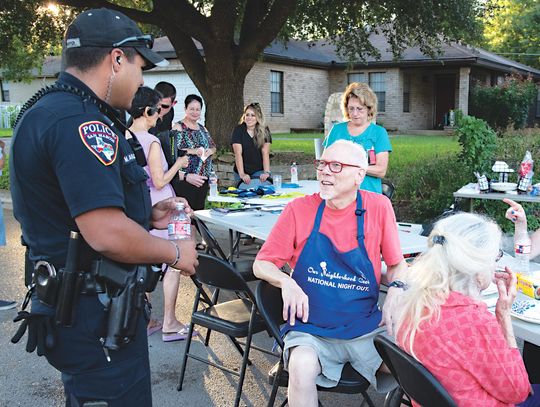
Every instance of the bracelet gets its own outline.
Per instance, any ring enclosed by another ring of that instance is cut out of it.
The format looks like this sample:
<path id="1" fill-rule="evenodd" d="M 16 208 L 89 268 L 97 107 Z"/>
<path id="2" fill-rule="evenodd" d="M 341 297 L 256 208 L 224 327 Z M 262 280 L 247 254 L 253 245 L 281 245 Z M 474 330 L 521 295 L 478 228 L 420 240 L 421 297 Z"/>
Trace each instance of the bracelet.
<path id="1" fill-rule="evenodd" d="M 180 181 L 184 181 L 186 179 L 186 175 L 187 175 L 184 171 L 180 170 L 179 169 L 178 173 Z"/>
<path id="2" fill-rule="evenodd" d="M 265 174 L 271 175 L 271 171 L 264 171 Z"/>
<path id="3" fill-rule="evenodd" d="M 400 280 L 393 280 L 388 286 L 389 288 L 392 287 L 400 288 L 404 290 L 404 291 L 408 289 L 409 288 L 407 284 L 404 282 Z"/>
<path id="4" fill-rule="evenodd" d="M 168 266 L 174 268 L 179 261 L 180 259 L 180 251 L 179 247 L 177 243 L 171 240 L 171 244 L 175 247 L 176 252 L 176 256 L 174 261 L 171 263 L 167 263 Z"/>

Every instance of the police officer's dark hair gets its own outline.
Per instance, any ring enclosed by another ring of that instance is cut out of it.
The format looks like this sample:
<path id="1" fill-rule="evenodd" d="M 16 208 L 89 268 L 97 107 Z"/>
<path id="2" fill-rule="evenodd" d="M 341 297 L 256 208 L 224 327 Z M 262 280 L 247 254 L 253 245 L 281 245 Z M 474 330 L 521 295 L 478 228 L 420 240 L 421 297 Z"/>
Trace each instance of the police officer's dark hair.
<path id="1" fill-rule="evenodd" d="M 93 68 L 100 64 L 106 56 L 110 54 L 113 48 L 93 47 L 81 47 L 77 48 L 64 48 L 62 55 L 62 63 L 63 69 L 70 68 L 75 68 L 83 72 Z M 123 52 L 129 62 L 132 63 L 138 52 L 133 48 L 127 47 L 125 48 L 120 48 Z"/>
<path id="2" fill-rule="evenodd" d="M 143 86 L 138 89 L 135 95 L 129 112 L 133 119 L 141 117 L 144 113 L 146 107 L 154 107 L 158 106 L 160 101 L 164 97 L 161 93 L 155 90 L 148 87 Z"/>
<path id="3" fill-rule="evenodd" d="M 203 101 L 201 97 L 197 95 L 193 94 L 189 94 L 191 95 L 186 96 L 184 103 L 186 109 L 190 103 L 194 101 L 198 101 L 200 104 L 202 109 L 203 105 Z"/>
<path id="4" fill-rule="evenodd" d="M 168 98 L 168 97 L 172 98 L 173 102 L 176 97 L 176 88 L 171 83 L 164 81 L 160 81 L 162 82 L 157 83 L 154 89 L 162 94 L 163 98 Z"/>

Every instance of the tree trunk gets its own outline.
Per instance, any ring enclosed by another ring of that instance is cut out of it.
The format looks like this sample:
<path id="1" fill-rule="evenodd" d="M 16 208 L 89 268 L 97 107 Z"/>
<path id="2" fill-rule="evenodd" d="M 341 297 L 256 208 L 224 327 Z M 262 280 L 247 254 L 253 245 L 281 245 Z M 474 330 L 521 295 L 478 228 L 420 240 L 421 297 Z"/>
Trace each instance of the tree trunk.
<path id="1" fill-rule="evenodd" d="M 243 104 L 243 93 L 245 77 L 239 78 L 221 76 L 221 79 L 217 82 L 212 83 L 207 78 L 208 86 L 207 92 L 200 89 L 203 97 L 206 103 L 206 112 L 205 123 L 210 133 L 218 148 L 223 148 L 230 149 L 230 139 L 232 131 L 237 124 L 242 114 Z"/>

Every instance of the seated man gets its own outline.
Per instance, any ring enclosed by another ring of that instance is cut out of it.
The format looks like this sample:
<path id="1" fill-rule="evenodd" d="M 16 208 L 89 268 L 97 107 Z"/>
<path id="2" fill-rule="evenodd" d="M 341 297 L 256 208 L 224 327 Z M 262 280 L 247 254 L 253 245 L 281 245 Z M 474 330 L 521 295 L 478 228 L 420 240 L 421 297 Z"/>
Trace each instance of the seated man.
<path id="1" fill-rule="evenodd" d="M 358 189 L 366 174 L 367 163 L 366 152 L 360 145 L 340 139 L 326 149 L 316 164 L 320 193 L 296 199 L 288 204 L 259 253 L 254 264 L 254 275 L 281 289 L 284 304 L 283 318 L 289 322 L 282 327 L 285 345 L 284 355 L 285 365 L 289 372 L 289 406 L 318 406 L 316 386 L 332 387 L 337 385 L 344 365 L 347 361 L 381 392 L 386 392 L 397 385 L 389 375 L 377 375 L 378 371 L 388 372 L 374 346 L 373 338 L 380 328 L 382 314 L 378 307 L 379 284 L 382 277 L 400 288 L 396 276 L 405 271 L 407 267 L 401 252 L 394 212 L 390 202 L 384 195 Z M 386 276 L 381 277 L 381 253 L 388 268 Z M 294 271 L 290 276 L 279 269 L 287 263 Z M 395 296 L 399 288 L 389 288 L 389 296 Z"/>

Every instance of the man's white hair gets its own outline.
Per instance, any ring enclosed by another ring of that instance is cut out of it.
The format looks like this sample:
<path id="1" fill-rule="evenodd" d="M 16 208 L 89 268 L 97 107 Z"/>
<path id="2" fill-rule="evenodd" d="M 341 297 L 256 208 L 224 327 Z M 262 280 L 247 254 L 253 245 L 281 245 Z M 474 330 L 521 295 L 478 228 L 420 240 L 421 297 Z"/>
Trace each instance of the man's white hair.
<path id="1" fill-rule="evenodd" d="M 366 151 L 363 146 L 359 144 L 349 140 L 340 139 L 331 144 L 327 149 L 330 149 L 336 147 L 343 147 L 345 151 L 350 152 L 350 156 L 355 161 L 350 163 L 359 165 L 362 169 L 367 169 L 368 165 L 367 155 Z"/>

